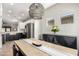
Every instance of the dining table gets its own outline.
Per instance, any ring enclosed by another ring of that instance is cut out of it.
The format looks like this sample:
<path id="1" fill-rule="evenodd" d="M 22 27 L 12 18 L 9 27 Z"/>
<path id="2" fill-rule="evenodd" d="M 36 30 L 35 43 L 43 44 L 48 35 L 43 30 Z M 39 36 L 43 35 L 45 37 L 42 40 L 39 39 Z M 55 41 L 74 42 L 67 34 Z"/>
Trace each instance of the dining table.
<path id="1" fill-rule="evenodd" d="M 20 51 L 24 56 L 77 56 L 77 51 L 78 53 L 77 49 L 73 49 L 68 47 L 66 47 L 56 44 L 47 42 L 42 40 L 36 39 L 21 39 L 23 40 L 18 40 L 14 41 L 14 44 Z"/>

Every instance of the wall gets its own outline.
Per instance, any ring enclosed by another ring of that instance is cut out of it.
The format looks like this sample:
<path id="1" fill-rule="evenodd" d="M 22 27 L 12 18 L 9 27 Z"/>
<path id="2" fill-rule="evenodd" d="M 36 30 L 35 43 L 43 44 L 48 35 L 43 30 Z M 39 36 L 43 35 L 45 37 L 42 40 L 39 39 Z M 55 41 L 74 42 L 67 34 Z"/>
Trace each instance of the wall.
<path id="1" fill-rule="evenodd" d="M 2 30 L 2 7 L 0 3 L 0 48 L 2 48 L 2 38 L 1 34 Z"/>
<path id="2" fill-rule="evenodd" d="M 24 23 L 19 21 L 18 24 L 18 32 L 19 32 L 23 31 L 21 30 L 24 29 Z"/>
<path id="3" fill-rule="evenodd" d="M 69 4 L 68 3 L 64 3 L 62 4 L 55 4 L 55 5 L 50 7 L 46 10 L 42 21 L 43 23 L 42 28 L 42 32 L 43 34 L 48 33 L 53 34 L 53 32 L 51 32 L 51 26 L 50 26 L 47 24 L 48 20 L 54 19 L 55 20 L 55 24 L 59 26 L 60 31 L 57 33 L 55 34 L 64 35 L 73 36 L 77 36 L 78 40 L 79 43 L 79 30 L 78 32 L 79 28 L 79 4 L 74 3 L 73 5 L 73 3 Z M 73 14 L 74 16 L 74 23 L 72 24 L 61 24 L 61 17 L 68 15 L 70 15 Z"/>

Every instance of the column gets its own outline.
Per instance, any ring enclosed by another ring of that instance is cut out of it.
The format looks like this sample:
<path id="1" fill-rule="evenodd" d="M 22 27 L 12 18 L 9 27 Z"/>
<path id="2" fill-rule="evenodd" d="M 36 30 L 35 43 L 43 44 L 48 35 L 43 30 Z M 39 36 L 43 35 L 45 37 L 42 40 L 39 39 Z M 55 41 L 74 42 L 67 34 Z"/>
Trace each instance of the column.
<path id="1" fill-rule="evenodd" d="M 41 20 L 34 20 L 34 35 L 35 39 L 40 39 L 41 29 L 42 29 L 41 26 Z"/>

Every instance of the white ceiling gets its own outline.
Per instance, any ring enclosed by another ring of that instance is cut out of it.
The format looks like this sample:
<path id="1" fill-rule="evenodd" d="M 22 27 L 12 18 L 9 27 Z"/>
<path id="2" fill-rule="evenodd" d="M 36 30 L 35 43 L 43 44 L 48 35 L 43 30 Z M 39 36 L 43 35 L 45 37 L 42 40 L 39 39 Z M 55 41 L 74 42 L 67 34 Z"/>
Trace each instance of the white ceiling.
<path id="1" fill-rule="evenodd" d="M 29 5 L 30 7 L 31 3 L 13 3 L 15 4 L 11 3 L 4 3 L 2 4 L 3 12 L 3 21 L 9 23 L 15 23 L 15 22 L 27 20 L 29 17 L 28 10 L 29 12 Z M 55 4 L 56 3 L 42 3 L 45 9 Z"/>

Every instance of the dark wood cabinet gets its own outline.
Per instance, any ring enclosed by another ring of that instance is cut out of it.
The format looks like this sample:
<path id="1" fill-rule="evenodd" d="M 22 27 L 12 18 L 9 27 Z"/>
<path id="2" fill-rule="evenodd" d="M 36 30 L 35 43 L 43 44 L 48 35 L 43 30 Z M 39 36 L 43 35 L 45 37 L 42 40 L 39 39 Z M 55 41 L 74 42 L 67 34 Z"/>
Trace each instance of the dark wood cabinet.
<path id="1" fill-rule="evenodd" d="M 55 43 L 54 40 L 55 38 L 57 42 L 56 44 L 57 44 L 68 47 L 72 48 L 77 49 L 77 37 L 71 36 L 58 35 L 47 34 L 43 34 L 43 40 L 48 42 Z"/>
<path id="2" fill-rule="evenodd" d="M 26 33 L 22 34 L 24 33 L 17 33 L 13 35 L 11 35 L 8 33 L 4 34 L 2 34 L 2 42 L 3 44 L 8 41 L 10 41 L 22 39 L 27 38 Z"/>

